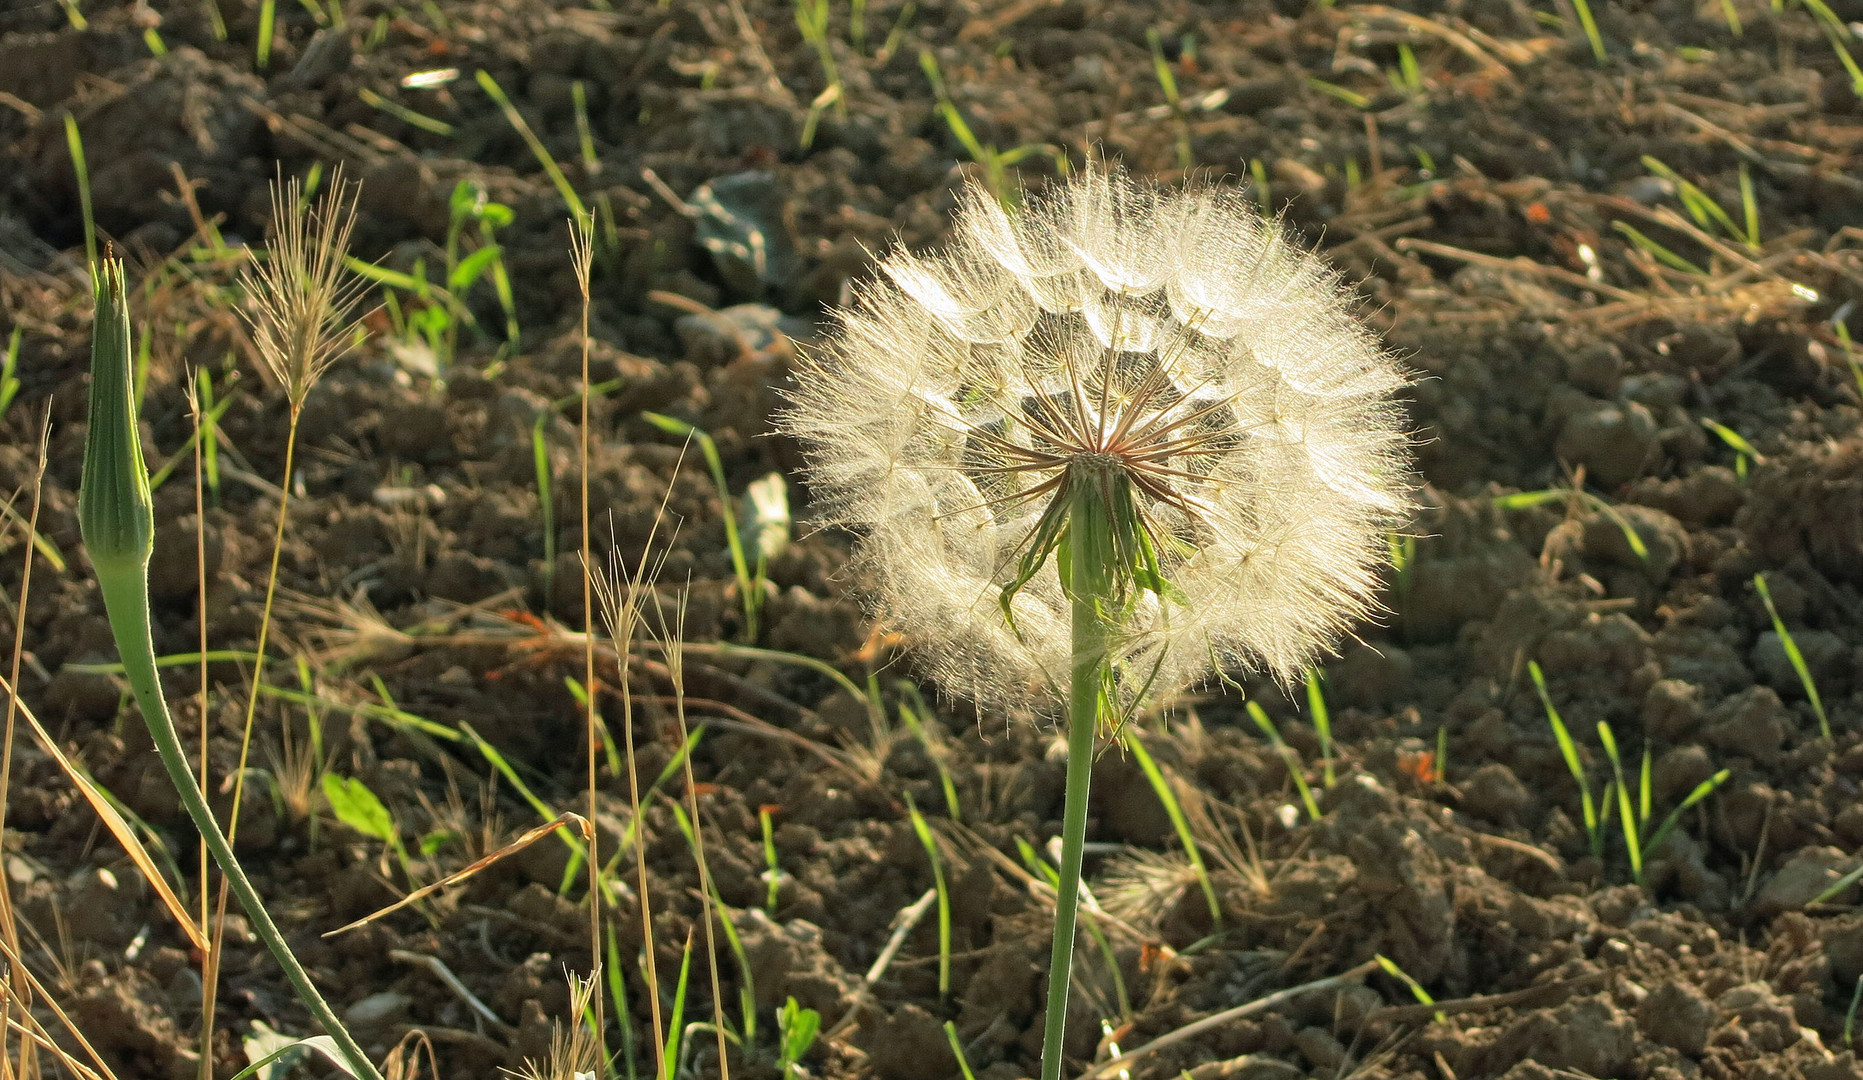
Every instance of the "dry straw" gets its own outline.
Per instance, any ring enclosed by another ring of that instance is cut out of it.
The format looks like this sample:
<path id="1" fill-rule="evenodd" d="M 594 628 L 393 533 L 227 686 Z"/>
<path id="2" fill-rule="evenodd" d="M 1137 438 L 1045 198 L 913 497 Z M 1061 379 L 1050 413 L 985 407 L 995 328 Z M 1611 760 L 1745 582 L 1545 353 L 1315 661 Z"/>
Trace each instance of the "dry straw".
<path id="1" fill-rule="evenodd" d="M 1289 681 L 1372 607 L 1387 533 L 1408 505 L 1402 414 L 1390 397 L 1405 381 L 1397 365 L 1347 313 L 1336 276 L 1233 193 L 1201 184 L 1176 193 L 1093 170 L 1052 190 L 1014 217 L 974 183 L 961 196 L 954 240 L 938 255 L 890 254 L 822 350 L 803 359 L 783 426 L 807 445 L 813 489 L 828 521 L 856 529 L 878 611 L 905 633 L 943 687 L 984 704 L 1066 711 L 1068 762 L 1059 888 L 1041 1080 L 1059 1078 L 1092 760 L 1098 736 L 1142 705 L 1234 665 Z"/>

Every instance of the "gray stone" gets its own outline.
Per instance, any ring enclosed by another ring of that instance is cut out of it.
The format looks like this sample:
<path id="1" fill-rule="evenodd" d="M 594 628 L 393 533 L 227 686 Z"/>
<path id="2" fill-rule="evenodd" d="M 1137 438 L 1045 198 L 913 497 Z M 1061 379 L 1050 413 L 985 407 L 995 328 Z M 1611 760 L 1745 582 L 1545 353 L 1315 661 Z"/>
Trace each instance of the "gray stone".
<path id="1" fill-rule="evenodd" d="M 1565 424 L 1556 441 L 1555 450 L 1560 458 L 1575 465 L 1582 465 L 1593 479 L 1603 487 L 1612 488 L 1627 482 L 1642 472 L 1654 455 L 1658 444 L 1658 426 L 1648 408 L 1638 404 L 1599 403 L 1596 407 L 1572 416 Z"/>
<path id="2" fill-rule="evenodd" d="M 1757 917 L 1766 918 L 1785 912 L 1800 910 L 1816 900 L 1859 864 L 1836 847 L 1805 847 L 1795 854 L 1762 886 L 1752 905 L 1752 911 Z M 1841 902 L 1843 895 L 1854 892 L 1854 884 L 1831 898 Z"/>

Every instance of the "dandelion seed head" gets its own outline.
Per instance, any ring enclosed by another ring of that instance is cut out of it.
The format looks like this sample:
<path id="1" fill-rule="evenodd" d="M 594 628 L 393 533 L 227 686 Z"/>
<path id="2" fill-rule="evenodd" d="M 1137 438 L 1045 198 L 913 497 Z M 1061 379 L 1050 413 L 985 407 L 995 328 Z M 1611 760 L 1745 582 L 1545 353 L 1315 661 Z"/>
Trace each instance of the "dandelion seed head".
<path id="1" fill-rule="evenodd" d="M 1348 313 L 1335 275 L 1232 192 L 1199 185 L 1174 194 L 1116 173 L 1088 172 L 1033 200 L 1013 217 L 977 184 L 962 192 L 952 241 L 936 254 L 889 253 L 880 276 L 860 289 L 828 342 L 801 359 L 783 427 L 806 445 L 812 489 L 825 521 L 854 529 L 873 584 L 872 605 L 910 639 L 943 687 L 984 704 L 1045 707 L 1067 693 L 1071 604 L 1052 558 L 1020 585 L 1017 574 L 1057 499 L 1084 476 L 1115 477 L 1128 486 L 1169 590 L 1139 592 L 1119 617 L 1112 660 L 1123 705 L 1205 680 L 1216 666 L 1252 669 L 1289 682 L 1356 621 L 1373 614 L 1386 533 L 1408 508 L 1408 467 L 1401 413 L 1390 397 L 1406 380 L 1398 366 Z"/>

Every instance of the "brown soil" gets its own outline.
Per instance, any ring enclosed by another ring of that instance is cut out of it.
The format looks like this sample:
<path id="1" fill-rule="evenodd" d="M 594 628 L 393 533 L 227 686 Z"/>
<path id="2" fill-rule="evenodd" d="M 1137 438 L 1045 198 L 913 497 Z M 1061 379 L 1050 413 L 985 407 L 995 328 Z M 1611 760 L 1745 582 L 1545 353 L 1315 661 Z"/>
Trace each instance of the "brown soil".
<path id="1" fill-rule="evenodd" d="M 1856 889 L 1812 905 L 1863 846 L 1863 414 L 1835 317 L 1860 335 L 1863 109 L 1813 12 L 1746 1 L 1593 3 L 1607 58 L 1521 0 L 1382 6 L 1167 2 L 872 3 L 858 51 L 839 3 L 829 28 L 846 98 L 797 149 L 823 70 L 781 0 L 597 4 L 350 1 L 347 31 L 319 31 L 305 5 L 281 3 L 269 71 L 254 73 L 258 3 L 224 0 L 225 40 L 205 15 L 215 0 L 92 1 L 80 31 L 56 3 L 8 4 L 0 20 L 0 340 L 19 327 L 21 392 L 0 425 L 0 487 L 29 486 L 39 416 L 53 417 L 41 526 L 71 567 L 36 566 L 27 603 L 23 700 L 186 867 L 195 842 L 119 684 L 69 666 L 115 656 L 75 527 L 90 319 L 66 116 L 83 132 L 97 226 L 138 262 L 137 314 L 151 333 L 145 444 L 160 464 L 188 440 L 181 363 L 244 377 L 224 418 L 223 492 L 206 514 L 213 646 L 252 647 L 283 463 L 285 406 L 251 364 L 211 263 L 181 276 L 195 224 L 173 167 L 233 244 L 262 237 L 269 177 L 341 161 L 363 185 L 357 252 L 399 269 L 439 264 L 454 183 L 473 176 L 516 213 L 503 241 L 523 337 L 489 376 L 503 316 L 486 283 L 468 294 L 479 323 L 443 383 L 406 371 L 379 337 L 335 369 L 306 405 L 282 575 L 285 646 L 314 660 L 328 767 L 363 780 L 394 811 L 424 881 L 458 868 L 539 820 L 474 747 L 384 720 L 383 700 L 455 734 L 470 724 L 554 808 L 581 800 L 580 649 L 539 619 L 581 626 L 572 407 L 580 358 L 563 201 L 473 73 L 493 75 L 614 232 L 595 269 L 593 378 L 621 383 L 594 403 L 593 504 L 625 560 L 638 559 L 667 486 L 677 534 L 662 580 L 691 583 L 688 641 L 745 640 L 717 497 L 701 464 L 639 413 L 682 416 L 715 435 L 733 492 L 797 459 L 768 429 L 788 342 L 660 301 L 772 305 L 800 340 L 888 238 L 939 239 L 965 159 L 919 64 L 929 48 L 978 140 L 1118 156 L 1137 172 L 1177 177 L 1179 127 L 1154 77 L 1145 31 L 1156 27 L 1183 98 L 1195 166 L 1243 184 L 1260 161 L 1274 206 L 1348 273 L 1372 322 L 1423 376 L 1410 392 L 1426 506 L 1388 618 L 1325 668 L 1341 775 L 1309 822 L 1282 763 L 1229 694 L 1182 702 L 1147 740 L 1235 857 L 1211 854 L 1221 925 L 1184 869 L 1175 834 L 1136 764 L 1113 753 L 1098 765 L 1091 864 L 1121 987 L 1097 947 L 1084 948 L 1071 1052 L 1093 1060 L 1103 1017 L 1128 1051 L 1210 1013 L 1385 955 L 1439 1000 L 1512 995 L 1431 1016 L 1394 977 L 1301 997 L 1142 1059 L 1136 1077 L 1805 1078 L 1859 1076 L 1844 1019 L 1863 968 Z M 710 865 L 751 961 L 759 1034 L 731 1063 L 736 1075 L 773 1076 L 774 1008 L 791 995 L 838 1030 L 803 1061 L 812 1076 L 947 1080 L 958 1072 L 940 1026 L 951 1020 L 979 1077 L 1010 1080 L 1035 1069 L 1049 905 L 1019 872 L 1018 839 L 1040 848 L 1058 831 L 1062 774 L 1046 727 L 939 702 L 936 758 L 905 730 L 876 737 L 865 708 L 816 671 L 696 651 L 687 662 Z M 306 963 L 378 1055 L 415 1027 L 428 1033 L 444 1077 L 489 1077 L 541 1054 L 568 997 L 562 972 L 590 966 L 582 885 L 559 897 L 567 850 L 548 839 L 428 905 L 335 940 L 317 936 L 405 891 L 404 869 L 330 817 L 309 770 L 306 710 L 267 700 L 260 727 L 239 846 Z M 194 1076 L 201 992 L 184 939 L 47 755 L 18 744 L 5 863 L 40 973 L 122 1078 Z M 844 537 L 815 534 L 774 560 L 759 643 L 876 676 L 890 712 L 909 669 L 848 598 Z M 1732 774 L 1631 877 L 1612 796 L 1604 858 L 1593 857 L 1573 783 L 1526 670 L 1536 660 L 1601 793 L 1609 772 L 1595 729 L 1612 725 L 1632 784 L 1646 746 L 1657 820 L 1718 768 Z M 217 1072 L 237 1071 L 252 1023 L 308 1034 L 308 1021 L 260 948 L 235 929 L 219 997 Z M 190 652 L 198 632 L 190 461 L 158 492 L 157 651 Z M 663 797 L 645 815 L 658 969 L 667 991 L 699 912 L 692 856 Z M 953 898 L 951 990 L 939 994 L 935 917 L 921 922 L 869 995 L 856 992 L 895 920 L 934 880 L 905 812 L 907 794 L 941 826 Z M 681 214 L 643 178 L 647 169 L 683 198 L 708 182 L 766 228 L 766 274 L 700 244 L 728 230 Z M 652 782 L 678 745 L 662 667 L 636 670 L 641 779 Z M 638 1069 L 652 1069 L 632 871 L 613 906 Z M 1740 178 L 1749 177 L 1764 246 L 1751 252 L 1711 220 L 1700 235 L 1648 154 L 1690 179 L 1744 228 Z M 245 668 L 215 663 L 214 775 L 236 765 Z M 1816 680 L 1835 738 L 1826 739 L 1751 580 L 1760 572 Z M 1252 685 L 1318 786 L 1319 746 L 1303 703 Z M 552 453 L 557 558 L 548 563 L 529 435 L 539 415 Z M 627 783 L 602 764 L 599 824 L 611 852 L 627 819 Z M 1565 485 L 1577 471 L 1597 501 L 1500 508 L 1496 496 Z M 767 916 L 759 807 L 772 806 L 781 886 Z M 169 684 L 186 739 L 199 737 L 192 667 Z M 408 954 L 440 959 L 499 1020 L 488 1021 Z M 1628 241 L 1622 221 L 1707 273 L 1674 272 Z M 23 547 L 14 528 L 0 570 L 11 626 Z M 368 104 L 376 94 L 452 126 L 436 135 Z M 574 87 L 582 85 L 597 169 L 581 164 Z M 720 947 L 727 1015 L 738 1024 L 739 967 Z M 710 1034 L 693 1033 L 690 1074 L 718 1072 Z M 947 823 L 936 763 L 955 781 L 963 827 Z M 462 74 L 435 88 L 403 88 L 403 76 L 448 67 Z M 1758 453 L 1745 463 L 1703 420 L 1737 431 Z M 709 978 L 696 977 L 687 1019 L 711 1017 Z M 273 662 L 268 682 L 298 688 L 292 663 Z M 1400 87 L 1403 45 L 1422 85 Z M 1038 185 L 1051 158 L 1021 161 Z"/>

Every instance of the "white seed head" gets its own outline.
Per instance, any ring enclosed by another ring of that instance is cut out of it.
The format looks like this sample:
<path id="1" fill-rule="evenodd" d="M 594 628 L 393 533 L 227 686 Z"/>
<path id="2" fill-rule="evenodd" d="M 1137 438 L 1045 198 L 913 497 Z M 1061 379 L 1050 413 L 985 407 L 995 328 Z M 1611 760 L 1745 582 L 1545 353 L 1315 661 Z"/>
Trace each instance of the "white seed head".
<path id="1" fill-rule="evenodd" d="M 985 704 L 1045 707 L 1067 693 L 1071 604 L 1052 558 L 1022 586 L 1015 583 L 1073 466 L 1125 477 L 1168 590 L 1140 592 L 1115 628 L 1114 668 L 1124 705 L 1207 679 L 1215 666 L 1250 668 L 1289 681 L 1354 622 L 1372 613 L 1387 533 L 1408 507 L 1408 466 L 1401 412 L 1390 396 L 1407 381 L 1398 366 L 1347 312 L 1335 275 L 1234 193 L 1205 185 L 1171 193 L 1116 173 L 1089 172 L 1057 186 L 1012 217 L 974 183 L 962 194 L 953 241 L 937 255 L 889 254 L 882 278 L 863 286 L 826 344 L 801 359 L 783 427 L 806 445 L 813 493 L 826 522 L 853 528 L 874 584 L 873 606 L 907 636 L 946 689 Z"/>

